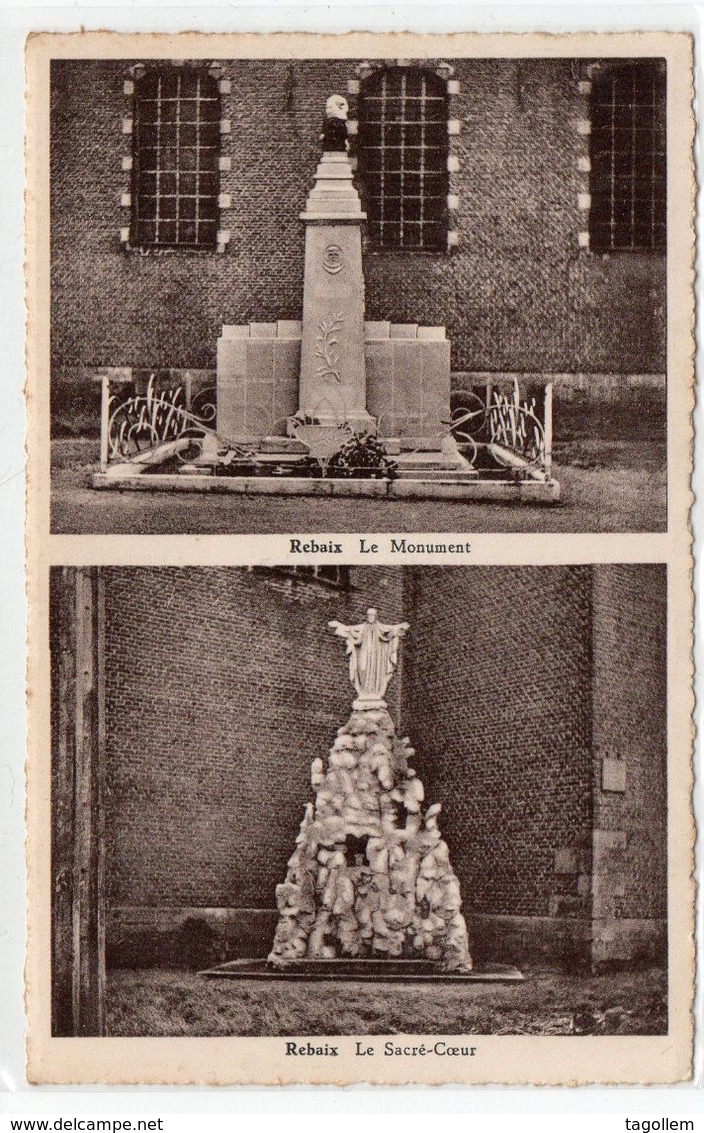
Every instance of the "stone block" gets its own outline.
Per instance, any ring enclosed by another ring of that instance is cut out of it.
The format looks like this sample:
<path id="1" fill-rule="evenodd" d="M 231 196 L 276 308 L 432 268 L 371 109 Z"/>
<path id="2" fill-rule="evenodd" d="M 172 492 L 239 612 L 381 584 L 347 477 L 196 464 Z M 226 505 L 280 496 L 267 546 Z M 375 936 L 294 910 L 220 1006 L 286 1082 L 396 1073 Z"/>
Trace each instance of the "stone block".
<path id="1" fill-rule="evenodd" d="M 393 411 L 394 406 L 393 391 L 393 369 L 394 349 L 393 344 L 388 341 L 367 342 L 365 353 L 367 384 L 367 408 L 372 416 L 378 418 Z M 382 433 L 386 431 L 387 422 L 381 421 Z"/>
<path id="2" fill-rule="evenodd" d="M 626 764 L 625 760 L 606 757 L 602 761 L 602 789 L 607 792 L 622 793 L 626 792 Z"/>
<path id="3" fill-rule="evenodd" d="M 390 336 L 390 322 L 378 321 L 367 321 L 365 324 L 365 341 L 370 342 L 380 340 L 387 340 Z"/>
<path id="4" fill-rule="evenodd" d="M 418 407 L 416 411 L 420 411 L 423 367 L 422 351 L 415 342 L 408 342 L 396 341 L 393 345 L 393 365 L 394 405 L 399 409 L 410 407 Z"/>
<path id="5" fill-rule="evenodd" d="M 273 344 L 274 354 L 273 368 L 274 374 L 273 413 L 272 427 L 278 435 L 286 432 L 286 419 L 298 410 L 298 382 L 300 369 L 301 339 L 277 339 Z"/>
<path id="6" fill-rule="evenodd" d="M 232 437 L 244 432 L 245 415 L 244 411 L 247 368 L 247 354 L 248 340 L 242 337 L 232 338 L 221 337 L 217 342 L 217 429 L 227 437 Z"/>
<path id="7" fill-rule="evenodd" d="M 274 341 L 270 339 L 254 338 L 247 341 L 247 362 L 246 377 L 247 383 L 273 381 L 274 371 Z"/>
<path id="8" fill-rule="evenodd" d="M 217 345 L 217 375 L 218 387 L 223 382 L 230 384 L 234 382 L 244 382 L 247 366 L 247 348 L 248 342 L 240 338 L 219 338 Z"/>
<path id="9" fill-rule="evenodd" d="M 292 339 L 278 339 L 273 344 L 273 374 L 275 383 L 281 390 L 294 388 L 297 392 L 300 366 L 301 345 L 300 340 Z"/>
<path id="10" fill-rule="evenodd" d="M 279 320 L 276 325 L 277 331 L 277 338 L 282 339 L 301 339 L 302 333 L 302 322 L 299 320 Z"/>
<path id="11" fill-rule="evenodd" d="M 259 382 L 247 382 L 246 391 L 246 403 L 247 409 L 261 410 L 271 416 L 273 410 L 274 392 L 274 383 L 272 381 L 267 383 Z"/>
<path id="12" fill-rule="evenodd" d="M 254 339 L 269 338 L 275 338 L 277 333 L 277 323 L 269 323 L 251 322 L 249 325 L 250 337 Z"/>
<path id="13" fill-rule="evenodd" d="M 592 878 L 590 874 L 579 874 L 577 881 L 577 891 L 579 896 L 586 897 L 591 893 L 592 887 Z"/>
<path id="14" fill-rule="evenodd" d="M 420 415 L 406 414 L 399 414 L 397 413 L 392 415 L 392 420 L 396 420 L 397 426 L 395 432 L 403 442 L 404 439 L 413 438 L 414 440 L 412 447 L 420 447 L 416 440 L 421 438 L 422 432 Z"/>
<path id="15" fill-rule="evenodd" d="M 395 386 L 393 393 L 393 403 L 392 412 L 402 419 L 413 418 L 418 427 L 414 431 L 419 434 L 423 432 L 422 419 L 422 412 L 419 394 L 412 389 L 405 386 Z"/>
<path id="16" fill-rule="evenodd" d="M 250 328 L 248 324 L 246 325 L 223 325 L 222 330 L 222 339 L 226 340 L 248 338 L 250 337 Z"/>
<path id="17" fill-rule="evenodd" d="M 425 326 L 418 326 L 417 331 L 417 339 L 424 341 L 446 340 L 446 330 L 444 326 L 435 327 Z"/>
<path id="18" fill-rule="evenodd" d="M 260 406 L 248 401 L 245 407 L 243 432 L 247 435 L 260 437 L 269 434 L 272 421 L 272 413 L 270 407 Z"/>
<path id="19" fill-rule="evenodd" d="M 102 380 L 103 377 L 107 377 L 111 382 L 120 383 L 124 383 L 131 382 L 134 377 L 134 372 L 132 367 L 101 367 L 95 369 L 95 380 Z"/>
<path id="20" fill-rule="evenodd" d="M 411 424 L 415 421 L 414 431 L 409 427 L 408 431 L 400 435 L 402 452 L 410 453 L 415 451 L 419 452 L 440 453 L 441 445 L 436 434 L 430 436 L 421 431 L 425 423 L 423 418 L 413 418 Z M 448 488 L 452 486 L 436 484 L 434 490 L 432 498 L 440 498 L 445 494 L 439 489 L 443 487 Z"/>
<path id="21" fill-rule="evenodd" d="M 431 408 L 424 408 L 421 417 L 421 433 L 429 439 L 434 438 L 435 443 L 433 447 L 439 449 L 441 444 L 441 440 L 449 420 L 449 412 L 445 413 L 442 406 L 436 406 Z"/>
<path id="22" fill-rule="evenodd" d="M 549 903 L 549 910 L 550 916 L 557 917 L 565 917 L 581 919 L 588 916 L 589 912 L 589 903 L 587 898 L 579 896 L 555 895 L 551 895 Z"/>
<path id="23" fill-rule="evenodd" d="M 233 438 L 246 433 L 245 422 L 245 406 L 241 390 L 233 386 L 219 386 L 218 391 L 217 418 L 217 431 L 227 438 Z"/>
<path id="24" fill-rule="evenodd" d="M 576 874 L 578 871 L 578 858 L 577 851 L 571 847 L 557 847 L 554 852 L 554 871 L 558 874 Z"/>
<path id="25" fill-rule="evenodd" d="M 607 858 L 610 853 L 619 850 L 625 850 L 626 846 L 626 836 L 625 831 L 596 829 L 593 834 L 593 843 L 594 865 L 595 869 L 599 868 L 598 863 L 601 860 Z"/>
<path id="26" fill-rule="evenodd" d="M 445 408 L 449 417 L 450 399 L 450 343 L 448 339 L 441 341 L 427 341 L 417 344 L 421 360 L 422 400 L 425 405 L 441 405 Z"/>
<path id="27" fill-rule="evenodd" d="M 393 339 L 417 339 L 418 324 L 390 324 L 390 337 Z"/>

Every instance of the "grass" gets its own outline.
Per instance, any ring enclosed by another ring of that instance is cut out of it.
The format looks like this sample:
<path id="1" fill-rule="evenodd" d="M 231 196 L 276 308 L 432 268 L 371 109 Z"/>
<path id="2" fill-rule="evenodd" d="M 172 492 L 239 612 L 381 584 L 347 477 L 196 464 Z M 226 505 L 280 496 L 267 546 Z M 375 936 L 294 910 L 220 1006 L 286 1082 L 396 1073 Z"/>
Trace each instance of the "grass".
<path id="1" fill-rule="evenodd" d="M 667 1033 L 666 974 L 658 968 L 598 975 L 569 975 L 545 969 L 525 969 L 526 981 L 520 984 L 416 985 L 410 986 L 344 983 L 207 980 L 193 972 L 153 969 L 112 969 L 108 981 L 108 1034 L 114 1036 L 270 1036 L 409 1034 L 536 1035 L 597 1034 L 650 1035 Z"/>
<path id="2" fill-rule="evenodd" d="M 562 487 L 562 502 L 556 506 L 429 500 L 319 499 L 288 497 L 243 497 L 186 495 L 163 492 L 101 492 L 88 487 L 89 474 L 98 458 L 97 440 L 55 440 L 52 445 L 52 532 L 57 533 L 215 534 L 301 531 L 356 532 L 439 531 L 516 532 L 666 531 L 666 461 L 664 443 L 659 440 L 573 440 L 556 443 L 554 473 Z"/>

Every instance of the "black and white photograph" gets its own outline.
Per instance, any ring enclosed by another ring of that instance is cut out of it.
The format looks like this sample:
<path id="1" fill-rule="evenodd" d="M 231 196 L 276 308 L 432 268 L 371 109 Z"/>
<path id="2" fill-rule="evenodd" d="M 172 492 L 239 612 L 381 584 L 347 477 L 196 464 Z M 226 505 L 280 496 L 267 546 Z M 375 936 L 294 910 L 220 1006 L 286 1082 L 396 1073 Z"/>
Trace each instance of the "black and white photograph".
<path id="1" fill-rule="evenodd" d="M 53 568 L 51 582 L 52 720 L 53 1035 L 60 1036 L 274 1036 L 393 1035 L 498 1035 L 583 1036 L 667 1035 L 666 569 L 660 564 L 543 567 Z"/>
<path id="2" fill-rule="evenodd" d="M 26 1073 L 30 1083 L 65 1087 L 648 1086 L 687 1082 L 694 1070 L 693 592 L 690 528 L 694 335 L 693 41 L 686 33 L 386 35 L 127 34 L 110 31 L 32 35 L 27 42 L 27 544 L 28 650 Z"/>
<path id="3" fill-rule="evenodd" d="M 685 397 L 690 381 L 688 360 L 668 376 L 668 331 L 683 349 L 691 329 L 681 303 L 668 329 L 668 205 L 680 233 L 690 210 L 688 107 L 685 40 L 669 55 L 504 58 L 57 58 L 50 62 L 50 363 L 53 532 L 106 534 L 331 531 L 664 532 L 667 528 L 667 391 Z M 689 264 L 671 259 L 675 280 L 687 279 Z M 668 138 L 668 98 L 680 132 Z"/>

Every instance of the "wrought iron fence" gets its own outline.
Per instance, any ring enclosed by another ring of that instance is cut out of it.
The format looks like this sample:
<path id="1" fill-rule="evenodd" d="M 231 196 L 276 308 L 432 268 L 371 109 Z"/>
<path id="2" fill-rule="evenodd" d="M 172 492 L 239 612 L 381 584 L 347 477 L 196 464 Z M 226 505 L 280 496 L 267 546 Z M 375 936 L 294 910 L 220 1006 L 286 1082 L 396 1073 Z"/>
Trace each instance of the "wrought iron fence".
<path id="1" fill-rule="evenodd" d="M 487 383 L 484 400 L 473 391 L 462 391 L 454 396 L 455 404 L 449 423 L 450 433 L 465 451 L 463 455 L 472 464 L 476 462 L 480 444 L 490 446 L 493 456 L 501 463 L 516 466 L 516 460 L 525 467 L 539 469 L 549 478 L 551 474 L 552 450 L 552 384 L 548 383 L 544 388 L 543 412 L 541 421 L 536 396 L 522 396 L 517 378 L 513 377 L 510 389 Z"/>
<path id="2" fill-rule="evenodd" d="M 208 442 L 212 451 L 222 452 L 224 464 L 238 458 L 253 460 L 253 451 L 217 433 L 216 388 L 208 386 L 195 391 L 180 383 L 160 386 L 153 372 L 146 381 L 116 381 L 107 375 L 102 376 L 101 468 L 104 472 L 110 463 L 151 463 L 152 454 L 173 456 L 184 462 L 198 458 Z M 453 393 L 454 406 L 448 420 L 446 404 L 426 409 L 419 431 L 453 437 L 464 459 L 474 467 L 481 447 L 488 448 L 499 467 L 505 467 L 517 474 L 530 470 L 548 479 L 551 474 L 552 446 L 552 384 L 545 385 L 541 420 L 536 394 L 524 395 L 515 376 L 507 387 L 506 382 L 487 383 L 482 397 L 472 389 Z M 316 417 L 297 416 L 280 423 L 282 432 L 299 440 L 309 449 L 310 457 L 321 464 L 323 475 L 337 451 L 357 433 L 342 411 L 337 413 L 333 424 L 321 425 Z M 390 423 L 379 418 L 377 437 L 382 442 Z M 331 416 L 326 402 L 326 417 Z"/>

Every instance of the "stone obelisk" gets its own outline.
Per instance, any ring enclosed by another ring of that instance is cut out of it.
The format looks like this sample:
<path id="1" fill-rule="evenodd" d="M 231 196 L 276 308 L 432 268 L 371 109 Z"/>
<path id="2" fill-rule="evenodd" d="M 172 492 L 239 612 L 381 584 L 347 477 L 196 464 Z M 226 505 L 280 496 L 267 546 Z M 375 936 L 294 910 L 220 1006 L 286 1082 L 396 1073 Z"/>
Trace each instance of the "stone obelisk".
<path id="1" fill-rule="evenodd" d="M 407 623 L 384 624 L 370 607 L 363 622 L 351 625 L 330 621 L 329 626 L 346 641 L 350 680 L 356 692 L 349 721 L 338 731 L 325 764 L 320 757 L 312 760 L 311 781 L 316 801 L 308 803 L 284 883 L 275 889 L 279 919 L 269 960 L 279 967 L 302 960 L 371 959 L 413 959 L 429 961 L 440 971 L 468 972 L 472 966 L 458 880 L 451 866 L 448 847 L 438 829 L 439 803 L 424 807 L 424 788 L 410 762 L 415 753 L 408 739 L 399 738 L 383 697 L 398 663 L 400 641 L 409 628 Z"/>
<path id="2" fill-rule="evenodd" d="M 366 385 L 364 323 L 365 302 L 361 244 L 361 224 L 366 218 L 356 189 L 347 150 L 347 101 L 334 94 L 327 100 L 323 130 L 323 153 L 315 174 L 315 184 L 308 197 L 305 210 L 300 214 L 305 226 L 305 255 L 299 412 L 323 424 L 349 423 L 356 431 L 373 431 L 376 423 L 366 410 Z"/>

